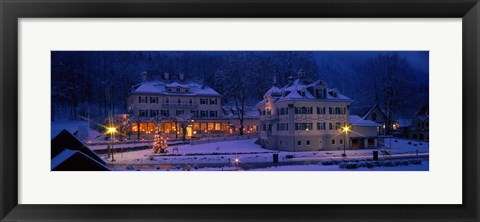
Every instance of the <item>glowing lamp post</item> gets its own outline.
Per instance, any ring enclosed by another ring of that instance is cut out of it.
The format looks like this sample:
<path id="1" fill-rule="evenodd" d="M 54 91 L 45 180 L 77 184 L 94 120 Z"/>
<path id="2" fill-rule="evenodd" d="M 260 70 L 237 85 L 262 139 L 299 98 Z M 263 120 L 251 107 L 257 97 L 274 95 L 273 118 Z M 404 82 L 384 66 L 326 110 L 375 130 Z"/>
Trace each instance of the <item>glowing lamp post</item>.
<path id="1" fill-rule="evenodd" d="M 111 135 L 111 147 L 112 153 L 111 151 L 112 156 L 112 160 L 110 161 L 115 162 L 113 148 L 114 140 L 116 129 L 115 127 L 108 127 L 107 129 L 107 133 L 110 133 Z"/>
<path id="2" fill-rule="evenodd" d="M 236 171 L 238 171 L 239 158 L 235 158 L 234 160 L 236 168 Z"/>
<path id="3" fill-rule="evenodd" d="M 349 127 L 350 126 L 345 126 L 342 128 L 342 132 L 345 132 L 344 150 L 344 153 L 341 155 L 344 157 L 346 157 L 346 145 L 347 141 L 349 144 L 348 139 L 348 132 L 351 131 Z"/>

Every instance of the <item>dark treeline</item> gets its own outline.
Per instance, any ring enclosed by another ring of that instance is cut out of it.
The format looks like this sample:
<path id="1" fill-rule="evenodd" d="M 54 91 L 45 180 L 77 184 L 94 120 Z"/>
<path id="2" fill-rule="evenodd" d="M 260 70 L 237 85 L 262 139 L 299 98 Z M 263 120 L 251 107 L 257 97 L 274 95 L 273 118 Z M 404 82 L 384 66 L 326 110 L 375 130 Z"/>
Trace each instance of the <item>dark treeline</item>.
<path id="1" fill-rule="evenodd" d="M 146 75 L 148 80 L 162 80 L 164 73 L 168 72 L 173 79 L 178 78 L 178 74 L 183 73 L 187 81 L 195 81 L 203 83 L 213 88 L 223 95 L 224 104 L 238 105 L 239 102 L 248 105 L 254 105 L 261 99 L 265 91 L 271 88 L 274 74 L 280 86 L 286 84 L 289 76 L 297 77 L 298 70 L 303 70 L 308 80 L 324 79 L 331 88 L 336 87 L 344 94 L 355 100 L 351 107 L 353 112 L 362 110 L 377 103 L 391 115 L 396 118 L 411 118 L 420 105 L 428 102 L 428 73 L 411 65 L 406 53 L 374 53 L 367 56 L 358 55 L 354 52 L 299 52 L 295 51 L 265 52 L 185 52 L 134 52 L 100 51 L 96 52 L 82 51 L 55 51 L 51 54 L 52 86 L 52 120 L 60 118 L 80 118 L 88 115 L 103 118 L 113 113 L 127 113 L 127 98 L 133 85 L 141 82 L 142 73 Z M 426 65 L 428 71 L 428 58 Z"/>

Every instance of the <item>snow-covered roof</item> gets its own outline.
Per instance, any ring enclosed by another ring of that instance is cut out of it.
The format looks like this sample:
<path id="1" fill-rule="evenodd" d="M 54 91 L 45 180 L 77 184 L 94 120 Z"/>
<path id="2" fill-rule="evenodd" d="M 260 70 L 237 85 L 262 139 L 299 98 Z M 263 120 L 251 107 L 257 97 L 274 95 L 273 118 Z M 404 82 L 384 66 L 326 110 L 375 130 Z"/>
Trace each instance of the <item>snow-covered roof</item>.
<path id="1" fill-rule="evenodd" d="M 266 100 L 264 99 L 262 100 L 256 104 L 257 108 L 259 106 L 261 106 L 266 104 Z"/>
<path id="2" fill-rule="evenodd" d="M 301 79 L 297 79 L 291 83 L 290 83 L 279 89 L 281 92 L 278 101 L 304 100 L 308 101 L 315 100 L 319 100 L 309 91 L 313 88 L 318 85 L 326 86 L 325 82 L 321 80 L 316 81 L 312 83 L 306 83 Z M 322 100 L 343 101 L 351 101 L 351 99 L 341 94 L 339 94 L 337 89 L 327 89 L 327 93 L 328 92 Z M 265 96 L 270 96 L 272 91 L 276 91 L 275 86 L 266 92 Z M 330 92 L 335 92 L 336 95 L 330 95 Z M 263 105 L 259 103 L 258 105 Z"/>
<path id="3" fill-rule="evenodd" d="M 379 104 L 376 104 L 372 107 L 371 107 L 369 111 L 365 113 L 365 115 L 363 117 L 364 119 L 368 117 L 375 109 L 378 109 L 382 115 L 383 115 L 385 119 L 389 119 L 388 118 L 382 109 L 379 109 L 381 108 L 377 105 Z"/>
<path id="4" fill-rule="evenodd" d="M 220 94 L 210 87 L 193 82 L 182 84 L 175 82 L 169 83 L 159 82 L 146 82 L 139 84 L 132 87 L 133 90 L 132 93 L 145 94 L 151 94 L 172 95 L 192 95 L 215 96 L 221 96 Z M 176 88 L 174 87 L 182 88 L 186 88 L 190 90 L 187 92 L 167 92 L 167 87 Z"/>
<path id="5" fill-rule="evenodd" d="M 357 115 L 350 115 L 349 118 L 349 123 L 354 126 L 372 126 L 376 127 L 381 126 L 381 125 L 375 122 L 370 120 L 366 120 L 361 117 Z"/>
<path id="6" fill-rule="evenodd" d="M 186 89 L 190 88 L 188 85 L 180 84 L 176 82 L 172 82 L 174 83 L 166 84 L 164 85 L 167 87 L 175 87 L 184 88 L 188 88 Z"/>
<path id="7" fill-rule="evenodd" d="M 274 86 L 272 86 L 265 94 L 265 95 L 276 96 L 281 96 L 282 92 L 281 91 L 278 87 Z"/>
<path id="8" fill-rule="evenodd" d="M 106 167 L 103 163 L 101 163 L 87 155 L 82 152 L 78 150 L 64 149 L 61 153 L 52 158 L 51 163 L 51 170 L 53 170 L 66 161 L 76 155 L 80 155 L 81 157 L 82 158 L 93 163 L 100 168 L 102 168 L 105 170 L 110 170 L 110 169 Z"/>

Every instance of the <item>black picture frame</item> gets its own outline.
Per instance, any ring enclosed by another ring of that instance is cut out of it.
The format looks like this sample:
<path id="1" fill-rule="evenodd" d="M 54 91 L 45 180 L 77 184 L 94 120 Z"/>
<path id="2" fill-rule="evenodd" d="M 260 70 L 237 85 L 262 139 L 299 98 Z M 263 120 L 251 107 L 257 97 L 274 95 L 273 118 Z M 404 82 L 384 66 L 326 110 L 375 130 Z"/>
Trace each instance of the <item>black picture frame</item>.
<path id="1" fill-rule="evenodd" d="M 477 0 L 411 0 L 407 1 L 393 0 L 262 0 L 255 1 L 221 0 L 145 0 L 141 1 L 129 0 L 110 1 L 78 0 L 15 0 L 0 0 L 1 29 L 0 122 L 0 196 L 0 217 L 2 221 L 74 221 L 118 221 L 122 220 L 135 221 L 157 220 L 162 221 L 298 221 L 472 221 L 479 221 L 479 144 L 479 101 L 480 6 Z M 414 18 L 436 18 L 451 17 L 462 18 L 463 50 L 462 102 L 463 110 L 463 155 L 463 205 L 457 205 L 76 205 L 28 205 L 18 204 L 18 91 L 18 18 L 75 18 L 77 17 L 99 18 L 144 17 L 212 17 L 216 18 L 235 17 L 257 17 L 261 18 L 294 17 L 360 17 L 383 18 L 399 17 Z"/>

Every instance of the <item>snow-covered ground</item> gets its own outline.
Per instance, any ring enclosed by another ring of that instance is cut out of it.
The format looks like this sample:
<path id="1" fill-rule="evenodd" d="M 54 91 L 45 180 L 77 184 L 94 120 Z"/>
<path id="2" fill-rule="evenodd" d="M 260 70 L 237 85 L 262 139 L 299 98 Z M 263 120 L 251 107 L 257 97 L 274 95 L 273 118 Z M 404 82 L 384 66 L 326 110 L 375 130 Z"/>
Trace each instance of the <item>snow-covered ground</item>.
<path id="1" fill-rule="evenodd" d="M 428 142 L 421 142 L 397 138 L 386 139 L 384 147 L 374 149 L 346 150 L 346 158 L 342 156 L 344 150 L 296 152 L 289 152 L 264 149 L 254 143 L 257 138 L 239 140 L 215 142 L 193 145 L 170 145 L 168 154 L 153 154 L 151 149 L 123 152 L 114 153 L 116 162 L 109 161 L 106 154 L 99 155 L 113 168 L 119 170 L 129 168 L 146 170 L 167 169 L 179 170 L 186 166 L 195 166 L 199 170 L 231 170 L 237 160 L 240 167 L 261 170 L 280 170 L 284 171 L 293 170 L 345 170 L 336 165 L 327 166 L 318 164 L 323 161 L 334 160 L 371 159 L 373 151 L 379 151 L 379 159 L 417 158 L 417 150 L 419 154 L 418 158 L 428 159 L 429 147 Z M 78 130 L 79 126 L 87 126 L 87 121 L 56 121 L 52 126 L 52 138 L 59 133 L 63 128 L 73 133 Z M 358 169 L 355 170 L 428 170 L 428 160 L 424 168 L 419 165 L 413 166 L 382 167 Z M 133 144 L 115 144 L 113 148 L 125 148 L 151 146 L 151 143 L 142 142 Z M 278 154 L 282 166 L 272 167 L 273 154 Z M 106 145 L 88 146 L 93 150 L 99 150 L 106 149 Z M 93 135 L 98 132 L 91 130 Z"/>
<path id="2" fill-rule="evenodd" d="M 416 165 L 412 164 L 387 167 L 386 166 L 367 168 L 363 167 L 355 169 L 350 169 L 342 168 L 338 165 L 328 165 L 316 164 L 294 165 L 286 165 L 263 167 L 248 169 L 250 171 L 429 171 L 429 161 L 422 161 L 421 164 Z M 195 165 L 174 166 L 170 165 L 159 165 L 155 167 L 137 167 L 134 165 L 127 168 L 118 167 L 113 170 L 125 170 L 148 171 L 186 171 L 184 170 L 193 171 L 245 171 L 241 166 L 237 167 L 233 164 L 216 167 L 199 167 Z"/>
<path id="3" fill-rule="evenodd" d="M 342 156 L 344 150 L 324 151 L 296 152 L 277 151 L 264 149 L 254 143 L 256 139 L 219 142 L 195 145 L 188 145 L 170 146 L 168 155 L 162 154 L 158 154 L 154 155 L 150 149 L 115 154 L 115 162 L 109 162 L 112 167 L 124 168 L 129 167 L 136 169 L 158 169 L 158 170 L 167 169 L 180 170 L 184 168 L 178 166 L 194 166 L 200 170 L 227 170 L 235 165 L 234 159 L 238 159 L 240 167 L 245 167 L 254 169 L 275 170 L 294 170 L 298 169 L 307 170 L 341 170 L 338 165 L 330 166 L 319 165 L 318 163 L 328 160 L 337 160 L 372 159 L 372 155 L 373 151 L 380 151 L 376 149 L 346 150 L 347 158 Z M 416 152 L 418 148 L 419 154 L 418 158 L 423 158 L 428 160 L 428 143 L 422 142 L 423 143 L 394 138 L 392 141 L 392 148 L 381 148 L 379 156 L 380 160 L 390 159 L 413 158 L 417 157 Z M 428 170 L 428 161 L 426 166 L 406 166 L 386 167 L 383 169 L 380 167 L 369 169 L 365 168 L 356 170 Z M 280 166 L 273 168 L 267 168 L 273 162 L 273 154 L 278 154 L 280 163 L 290 165 L 288 166 Z M 388 151 L 391 155 L 382 155 L 381 150 Z M 171 153 L 176 148 L 179 152 Z M 103 159 L 107 160 L 106 155 L 102 155 Z"/>
<path id="4" fill-rule="evenodd" d="M 423 161 L 422 164 L 418 165 L 397 166 L 389 167 L 382 166 L 382 167 L 365 168 L 349 169 L 343 169 L 338 166 L 340 165 L 333 165 L 325 166 L 320 164 L 302 165 L 297 165 L 283 166 L 263 168 L 253 169 L 253 171 L 425 171 L 429 169 L 429 161 Z"/>

